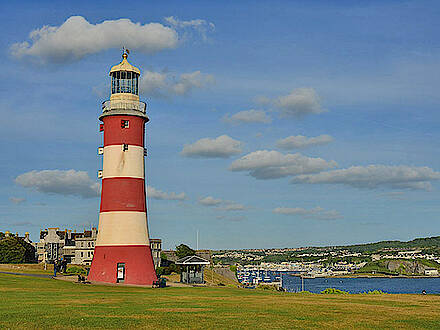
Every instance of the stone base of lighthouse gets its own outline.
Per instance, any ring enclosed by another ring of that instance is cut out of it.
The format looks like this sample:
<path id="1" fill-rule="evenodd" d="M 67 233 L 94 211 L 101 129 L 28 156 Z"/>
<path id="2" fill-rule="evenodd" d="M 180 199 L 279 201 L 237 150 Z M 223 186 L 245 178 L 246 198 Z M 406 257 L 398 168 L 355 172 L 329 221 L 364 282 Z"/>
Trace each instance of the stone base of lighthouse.
<path id="1" fill-rule="evenodd" d="M 93 261 L 88 277 L 89 281 L 113 283 L 118 283 L 142 285 L 152 285 L 157 279 L 152 256 L 150 246 L 146 245 L 125 245 L 121 246 L 96 246 L 94 254 Z M 118 279 L 118 271 L 121 272 L 122 266 L 125 273 L 122 281 Z"/>

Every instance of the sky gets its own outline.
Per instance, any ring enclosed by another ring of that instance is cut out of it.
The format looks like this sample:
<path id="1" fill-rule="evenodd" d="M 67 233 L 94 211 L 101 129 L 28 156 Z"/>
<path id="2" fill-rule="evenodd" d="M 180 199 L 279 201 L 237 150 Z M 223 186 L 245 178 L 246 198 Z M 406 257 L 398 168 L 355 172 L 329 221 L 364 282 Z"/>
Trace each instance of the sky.
<path id="1" fill-rule="evenodd" d="M 440 235 L 440 158 L 439 149 L 440 61 L 440 4 L 435 1 L 216 1 L 133 1 L 126 3 L 120 1 L 2 2 L 0 13 L 2 69 L 0 73 L 0 114 L 3 118 L 0 133 L 0 231 L 29 232 L 36 241 L 40 230 L 48 227 L 71 228 L 79 231 L 98 225 L 100 184 L 97 173 L 102 167 L 102 157 L 96 154 L 102 142 L 98 119 L 102 102 L 110 97 L 109 69 L 121 61 L 122 47 L 130 49 L 129 62 L 142 70 L 140 93 L 150 119 L 146 126 L 147 149 L 146 174 L 150 237 L 163 239 L 163 249 L 171 249 L 182 242 L 196 248 L 198 231 L 200 249 L 274 248 L 349 244 Z"/>

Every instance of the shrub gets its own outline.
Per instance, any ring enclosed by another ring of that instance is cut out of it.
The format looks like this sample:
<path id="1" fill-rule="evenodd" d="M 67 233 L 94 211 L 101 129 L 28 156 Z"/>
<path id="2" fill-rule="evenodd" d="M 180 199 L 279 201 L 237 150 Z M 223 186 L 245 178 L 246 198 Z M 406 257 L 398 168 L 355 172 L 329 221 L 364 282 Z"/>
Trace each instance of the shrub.
<path id="1" fill-rule="evenodd" d="M 381 290 L 372 290 L 374 291 L 370 291 L 362 292 L 362 294 L 387 294 Z"/>
<path id="2" fill-rule="evenodd" d="M 79 274 L 83 275 L 87 275 L 87 270 L 79 266 L 68 266 L 65 273 L 68 274 L 73 275 L 77 275 Z"/>
<path id="3" fill-rule="evenodd" d="M 169 275 L 172 273 L 176 273 L 180 274 L 181 272 L 180 266 L 177 265 L 173 263 L 172 262 L 169 266 L 165 267 L 157 267 L 156 270 L 156 274 L 159 276 L 165 275 Z"/>
<path id="4" fill-rule="evenodd" d="M 325 290 L 321 291 L 321 294 L 348 294 L 348 292 L 333 288 L 326 288 Z"/>
<path id="5" fill-rule="evenodd" d="M 262 290 L 277 291 L 277 287 L 274 285 L 270 285 L 260 284 L 255 288 Z"/>

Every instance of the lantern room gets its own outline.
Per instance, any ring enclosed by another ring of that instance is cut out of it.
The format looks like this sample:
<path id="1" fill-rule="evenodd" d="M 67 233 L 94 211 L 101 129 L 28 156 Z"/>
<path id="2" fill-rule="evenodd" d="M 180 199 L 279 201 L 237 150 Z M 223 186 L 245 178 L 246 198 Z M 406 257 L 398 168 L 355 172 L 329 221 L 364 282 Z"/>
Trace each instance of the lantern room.
<path id="1" fill-rule="evenodd" d="M 112 67 L 109 74 L 111 78 L 111 92 L 112 96 L 115 94 L 126 94 L 139 95 L 139 84 L 140 70 L 130 64 L 127 60 L 128 55 L 128 51 L 124 49 L 123 56 L 122 54 L 123 59 L 121 63 L 117 65 Z"/>

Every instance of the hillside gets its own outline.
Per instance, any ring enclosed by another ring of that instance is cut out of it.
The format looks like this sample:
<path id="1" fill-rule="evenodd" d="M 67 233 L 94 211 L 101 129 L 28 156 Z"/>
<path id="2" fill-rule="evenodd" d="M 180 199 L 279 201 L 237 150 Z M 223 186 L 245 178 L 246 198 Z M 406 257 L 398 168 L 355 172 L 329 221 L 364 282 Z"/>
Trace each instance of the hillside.
<path id="1" fill-rule="evenodd" d="M 374 252 L 379 250 L 388 249 L 402 249 L 425 248 L 435 248 L 440 249 L 440 236 L 434 236 L 436 237 L 418 238 L 414 239 L 410 241 L 382 241 L 374 243 L 360 244 L 344 246 L 336 246 L 335 248 L 343 249 L 347 249 L 354 252 Z"/>
<path id="2" fill-rule="evenodd" d="M 357 273 L 368 273 L 390 275 L 405 275 L 409 276 L 420 275 L 425 275 L 425 269 L 430 268 L 435 268 L 440 270 L 440 264 L 434 261 L 421 259 L 419 260 L 392 259 L 383 259 L 381 260 L 373 261 L 369 262 L 363 267 L 358 270 Z"/>

